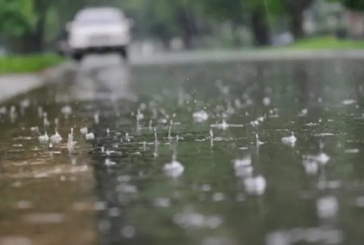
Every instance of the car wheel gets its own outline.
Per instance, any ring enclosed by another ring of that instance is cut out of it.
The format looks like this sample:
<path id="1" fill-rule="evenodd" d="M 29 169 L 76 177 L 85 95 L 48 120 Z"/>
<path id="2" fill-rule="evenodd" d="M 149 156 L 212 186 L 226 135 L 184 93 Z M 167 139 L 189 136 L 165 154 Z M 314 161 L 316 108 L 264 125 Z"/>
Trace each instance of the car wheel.
<path id="1" fill-rule="evenodd" d="M 77 62 L 83 61 L 82 60 L 82 59 L 84 55 L 83 53 L 76 53 L 72 55 L 72 59 Z"/>
<path id="2" fill-rule="evenodd" d="M 124 60 L 128 60 L 128 51 L 126 47 L 122 47 L 124 48 L 121 48 L 119 52 L 120 54 Z"/>

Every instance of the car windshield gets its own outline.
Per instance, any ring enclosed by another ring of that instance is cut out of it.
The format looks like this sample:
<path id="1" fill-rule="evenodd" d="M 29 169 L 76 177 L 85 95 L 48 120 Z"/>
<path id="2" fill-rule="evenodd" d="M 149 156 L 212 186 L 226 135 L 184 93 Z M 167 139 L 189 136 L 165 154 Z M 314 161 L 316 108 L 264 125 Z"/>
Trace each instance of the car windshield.
<path id="1" fill-rule="evenodd" d="M 103 24 L 107 24 L 120 22 L 122 19 L 122 14 L 117 11 L 118 10 L 110 9 L 92 9 L 90 10 L 85 10 L 81 12 L 76 16 L 75 21 L 78 25 Z"/>

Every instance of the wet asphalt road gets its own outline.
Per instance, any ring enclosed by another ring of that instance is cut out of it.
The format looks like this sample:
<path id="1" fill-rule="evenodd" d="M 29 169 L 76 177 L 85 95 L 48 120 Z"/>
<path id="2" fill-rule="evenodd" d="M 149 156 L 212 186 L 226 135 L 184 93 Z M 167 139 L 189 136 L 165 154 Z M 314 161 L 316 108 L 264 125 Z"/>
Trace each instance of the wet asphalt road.
<path id="1" fill-rule="evenodd" d="M 290 244 L 360 244 L 364 237 L 361 231 L 364 202 L 364 174 L 362 160 L 364 147 L 363 74 L 362 64 L 356 60 L 286 61 L 233 62 L 144 66 L 130 66 L 111 59 L 95 58 L 66 73 L 60 81 L 54 81 L 45 87 L 14 99 L 4 104 L 7 109 L 1 116 L 1 127 L 4 133 L 1 142 L 1 194 L 9 203 L 0 208 L 0 217 L 9 220 L 20 215 L 19 210 L 13 207 L 12 193 L 11 188 L 24 175 L 21 181 L 27 183 L 37 179 L 52 179 L 56 168 L 57 179 L 63 177 L 75 183 L 60 196 L 72 189 L 77 197 L 71 213 L 65 213 L 60 209 L 58 223 L 70 222 L 70 237 L 80 236 L 79 232 L 88 224 L 87 220 L 95 220 L 95 227 L 87 229 L 83 236 L 88 238 L 93 228 L 97 237 L 82 240 L 79 244 L 200 244 L 204 245 L 251 244 L 283 245 Z M 58 131 L 63 138 L 61 144 L 41 144 L 38 138 L 46 130 L 49 135 L 54 134 L 56 117 L 59 122 Z M 82 216 L 76 206 L 95 211 L 95 216 L 90 215 L 79 223 L 69 217 Z M 0 221 L 0 226 L 6 227 L 8 235 L 32 236 L 12 226 Z M 58 216 L 54 216 L 55 205 L 52 216 L 30 216 L 39 223 L 54 223 Z M 74 127 L 75 149 L 67 147 L 67 136 L 71 131 Z M 31 210 L 21 212 L 36 214 L 44 212 L 38 208 L 42 205 L 34 202 Z M 80 131 L 84 126 L 95 135 L 82 135 Z M 44 115 L 46 111 L 50 126 L 44 128 Z M 88 171 L 93 174 L 86 178 L 77 174 Z M 30 198 L 42 192 L 42 184 Z M 61 198 L 67 204 L 75 198 Z M 170 169 L 165 168 L 167 163 L 174 163 Z M 39 126 L 39 133 L 30 129 Z M 297 140 L 293 145 L 292 133 Z M 59 237 L 59 241 L 66 242 L 65 238 Z"/>

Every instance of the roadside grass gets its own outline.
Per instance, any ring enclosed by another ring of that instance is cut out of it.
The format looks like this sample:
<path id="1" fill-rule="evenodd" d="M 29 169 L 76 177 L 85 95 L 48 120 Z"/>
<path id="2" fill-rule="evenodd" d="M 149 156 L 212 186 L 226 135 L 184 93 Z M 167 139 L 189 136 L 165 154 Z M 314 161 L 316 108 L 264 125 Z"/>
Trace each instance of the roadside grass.
<path id="1" fill-rule="evenodd" d="M 360 40 L 361 41 L 349 40 L 340 40 L 334 37 L 319 37 L 315 38 L 310 38 L 301 40 L 294 43 L 285 47 L 285 48 L 293 50 L 321 50 L 328 49 L 332 50 L 359 49 L 364 49 L 364 41 Z"/>
<path id="2" fill-rule="evenodd" d="M 0 74 L 4 74 L 31 73 L 39 72 L 49 67 L 55 66 L 59 64 L 63 61 L 62 57 L 52 54 L 42 54 L 42 55 L 12 56 L 4 56 L 0 57 Z"/>

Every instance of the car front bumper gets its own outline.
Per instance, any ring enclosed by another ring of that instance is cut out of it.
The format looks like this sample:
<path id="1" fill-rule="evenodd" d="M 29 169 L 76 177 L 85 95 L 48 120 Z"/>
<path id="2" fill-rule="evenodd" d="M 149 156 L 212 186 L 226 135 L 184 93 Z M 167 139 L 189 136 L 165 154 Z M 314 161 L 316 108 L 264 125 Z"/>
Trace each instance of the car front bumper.
<path id="1" fill-rule="evenodd" d="M 123 49 L 127 49 L 127 45 L 120 45 L 118 46 L 107 46 L 93 47 L 89 47 L 72 49 L 71 53 L 75 54 L 80 53 L 94 53 L 98 54 L 114 52 L 118 52 Z"/>

